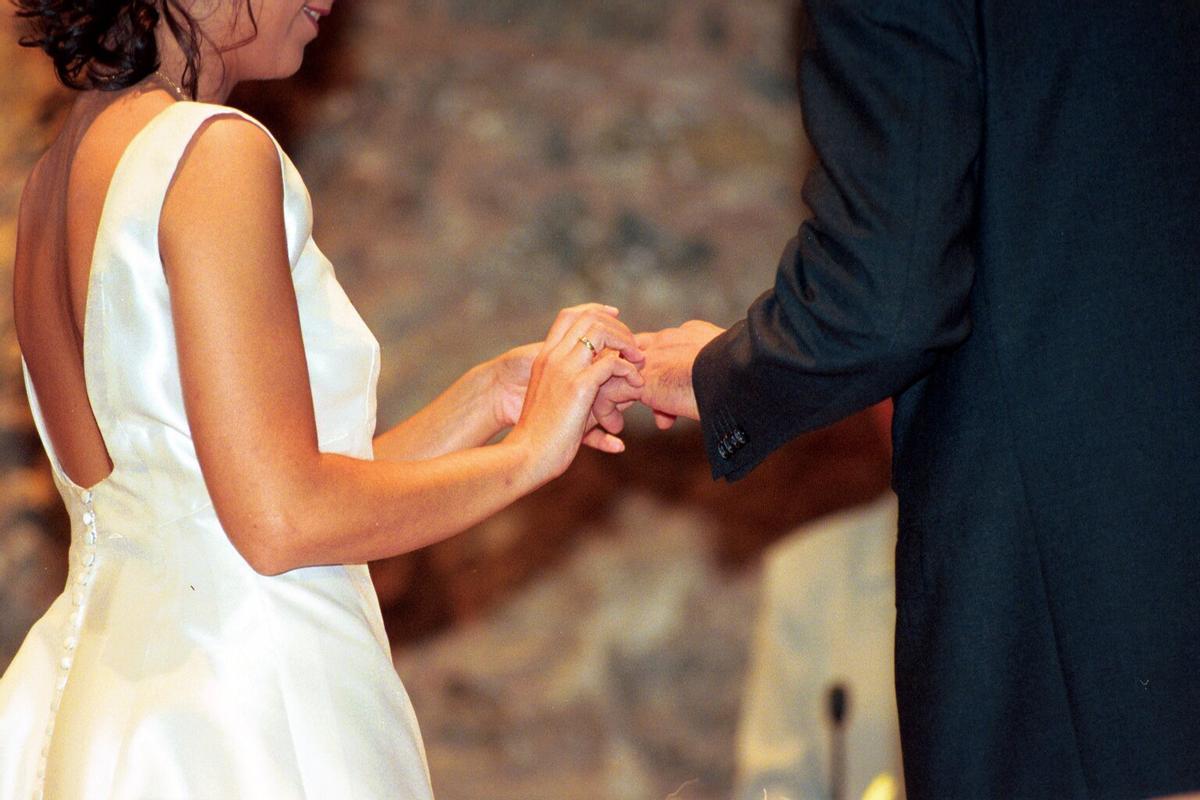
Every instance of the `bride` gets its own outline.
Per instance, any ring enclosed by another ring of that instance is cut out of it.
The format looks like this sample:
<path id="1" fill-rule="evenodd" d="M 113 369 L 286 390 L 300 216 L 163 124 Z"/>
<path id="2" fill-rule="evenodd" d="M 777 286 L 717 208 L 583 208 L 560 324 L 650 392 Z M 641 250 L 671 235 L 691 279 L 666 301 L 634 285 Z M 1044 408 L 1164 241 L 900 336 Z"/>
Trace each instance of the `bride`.
<path id="1" fill-rule="evenodd" d="M 421 740 L 408 698 L 395 672 L 365 562 L 413 550 L 461 531 L 564 472 L 582 444 L 620 452 L 621 412 L 639 395 L 641 354 L 611 306 L 585 305 L 561 311 L 542 342 L 515 349 L 470 370 L 414 418 L 374 437 L 378 347 L 311 238 L 311 208 L 302 179 L 265 128 L 222 103 L 239 80 L 286 77 L 296 71 L 332 2 L 284 0 L 16 0 L 33 33 L 24 41 L 46 50 L 64 82 L 80 91 L 57 139 L 35 167 L 22 197 L 15 269 L 15 317 L 30 403 L 73 525 L 68 586 L 28 636 L 0 683 L 0 798 L 426 798 L 432 796 Z"/>

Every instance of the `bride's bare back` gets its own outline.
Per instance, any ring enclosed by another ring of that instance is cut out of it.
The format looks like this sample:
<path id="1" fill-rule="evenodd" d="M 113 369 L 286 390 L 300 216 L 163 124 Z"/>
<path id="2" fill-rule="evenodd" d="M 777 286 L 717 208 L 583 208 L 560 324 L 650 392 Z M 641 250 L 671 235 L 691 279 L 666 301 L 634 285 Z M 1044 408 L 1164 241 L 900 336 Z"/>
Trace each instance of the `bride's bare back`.
<path id="1" fill-rule="evenodd" d="M 107 477 L 112 465 L 88 399 L 83 367 L 84 325 L 94 246 L 108 189 L 119 160 L 133 137 L 171 100 L 165 92 L 136 89 L 116 93 L 88 92 L 77 98 L 58 137 L 37 164 L 26 185 L 20 207 L 14 273 L 14 315 L 19 344 L 32 379 L 52 446 L 68 478 L 80 486 L 91 486 Z"/>

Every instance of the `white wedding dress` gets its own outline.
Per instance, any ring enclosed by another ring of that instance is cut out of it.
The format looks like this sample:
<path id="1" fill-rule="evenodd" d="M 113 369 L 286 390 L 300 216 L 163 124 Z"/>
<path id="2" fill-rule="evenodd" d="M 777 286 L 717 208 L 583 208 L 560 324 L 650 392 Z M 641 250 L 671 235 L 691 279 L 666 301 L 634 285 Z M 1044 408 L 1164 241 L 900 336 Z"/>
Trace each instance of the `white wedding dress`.
<path id="1" fill-rule="evenodd" d="M 256 573 L 233 548 L 218 520 L 201 474 L 183 405 L 169 299 L 157 244 L 159 214 L 169 182 L 188 143 L 206 118 L 239 112 L 223 107 L 182 101 L 166 108 L 131 141 L 112 178 L 98 231 L 86 305 L 84 364 L 89 397 L 115 469 L 89 491 L 70 482 L 54 455 L 27 371 L 26 382 L 33 413 L 72 523 L 68 586 L 28 635 L 0 683 L 0 800 L 149 800 L 424 799 L 432 796 L 421 738 L 409 700 L 393 666 L 376 596 L 364 565 L 303 568 L 271 578 Z M 311 209 L 306 187 L 281 150 L 288 247 L 322 451 L 371 459 L 379 349 L 311 238 Z"/>

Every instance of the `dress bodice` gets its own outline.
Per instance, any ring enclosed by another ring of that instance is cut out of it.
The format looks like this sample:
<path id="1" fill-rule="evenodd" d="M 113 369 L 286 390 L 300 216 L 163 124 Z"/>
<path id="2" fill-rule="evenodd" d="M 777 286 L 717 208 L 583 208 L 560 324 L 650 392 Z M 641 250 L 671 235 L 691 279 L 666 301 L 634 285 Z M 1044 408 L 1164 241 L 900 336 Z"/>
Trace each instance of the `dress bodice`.
<path id="1" fill-rule="evenodd" d="M 158 224 L 163 202 L 182 155 L 201 125 L 214 116 L 236 114 L 254 122 L 250 117 L 224 106 L 182 101 L 167 107 L 133 138 L 117 164 L 104 203 L 89 277 L 84 326 L 84 367 L 90 402 L 114 466 L 112 474 L 102 482 L 102 493 L 150 504 L 136 515 L 150 524 L 179 518 L 211 503 L 204 485 L 183 404 L 169 294 L 159 255 Z M 321 451 L 370 459 L 375 421 L 375 386 L 379 370 L 379 346 L 337 282 L 331 264 L 312 239 L 312 210 L 307 188 L 290 160 L 276 144 L 282 167 L 285 228 Z M 25 376 L 41 434 L 68 507 L 77 506 L 78 489 L 63 474 L 43 428 L 35 392 Z"/>

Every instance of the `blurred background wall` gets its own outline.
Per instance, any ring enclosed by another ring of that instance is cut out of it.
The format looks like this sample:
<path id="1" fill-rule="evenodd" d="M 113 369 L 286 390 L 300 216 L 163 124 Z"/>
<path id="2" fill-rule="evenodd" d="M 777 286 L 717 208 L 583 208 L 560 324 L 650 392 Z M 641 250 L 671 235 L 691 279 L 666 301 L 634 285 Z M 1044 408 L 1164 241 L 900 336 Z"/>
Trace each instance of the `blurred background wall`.
<path id="1" fill-rule="evenodd" d="M 243 87 L 232 101 L 275 129 L 313 193 L 317 239 L 383 347 L 379 424 L 393 424 L 425 403 L 466 368 L 513 345 L 540 338 L 559 307 L 594 299 L 618 305 L 630 327 L 649 329 L 699 316 L 728 326 L 771 281 L 778 255 L 802 217 L 800 186 L 807 155 L 795 92 L 795 50 L 804 29 L 792 0 L 339 0 L 298 76 L 282 84 Z M 694 424 L 663 435 L 640 410 L 630 415 L 629 452 L 617 458 L 585 452 L 565 477 L 469 532 L 424 551 L 372 565 L 403 677 L 423 723 L 436 790 L 442 798 L 728 798 L 735 783 L 734 742 L 753 622 L 762 588 L 761 552 L 802 523 L 878 496 L 887 486 L 887 447 L 878 427 L 862 416 L 799 439 L 738 485 L 712 483 Z M 54 84 L 48 59 L 17 47 L 8 14 L 0 25 L 0 422 L 0 669 L 7 665 L 25 632 L 64 585 L 66 525 L 25 403 L 10 304 L 15 209 L 24 177 L 53 132 L 69 94 Z"/>

